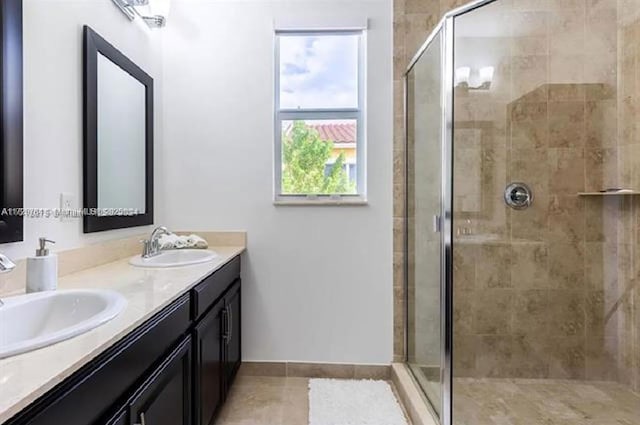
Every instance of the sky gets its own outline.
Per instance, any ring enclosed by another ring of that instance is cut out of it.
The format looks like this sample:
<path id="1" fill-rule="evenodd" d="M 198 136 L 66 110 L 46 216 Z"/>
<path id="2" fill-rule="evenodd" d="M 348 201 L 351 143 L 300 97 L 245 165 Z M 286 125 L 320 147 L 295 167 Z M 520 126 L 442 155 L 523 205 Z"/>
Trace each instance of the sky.
<path id="1" fill-rule="evenodd" d="M 281 108 L 340 108 L 357 107 L 357 94 L 358 36 L 354 35 L 289 36 L 283 35 L 280 39 L 280 98 Z"/>

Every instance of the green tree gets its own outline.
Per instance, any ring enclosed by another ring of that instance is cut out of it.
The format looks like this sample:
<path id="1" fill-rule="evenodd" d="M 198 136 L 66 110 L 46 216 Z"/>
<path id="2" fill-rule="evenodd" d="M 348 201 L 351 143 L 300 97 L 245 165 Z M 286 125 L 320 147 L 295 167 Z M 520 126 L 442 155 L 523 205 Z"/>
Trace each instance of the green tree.
<path id="1" fill-rule="evenodd" d="M 322 194 L 355 193 L 355 183 L 351 182 L 343 167 L 345 160 L 343 152 L 338 156 L 329 172 L 325 176 L 325 166 L 330 158 L 333 145 L 332 141 L 327 141 L 320 139 L 319 133 L 313 128 L 306 125 L 304 121 L 294 121 L 292 127 L 283 137 L 283 164 L 282 185 L 283 193 L 298 194 Z"/>

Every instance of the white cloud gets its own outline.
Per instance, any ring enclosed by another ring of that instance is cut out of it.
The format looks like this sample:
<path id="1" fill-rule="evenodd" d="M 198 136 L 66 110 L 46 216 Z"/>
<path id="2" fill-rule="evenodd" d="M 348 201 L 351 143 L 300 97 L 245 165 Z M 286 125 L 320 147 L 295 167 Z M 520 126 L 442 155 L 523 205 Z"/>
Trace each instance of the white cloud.
<path id="1" fill-rule="evenodd" d="M 346 36 L 328 35 L 324 36 L 282 36 L 280 40 L 280 94 L 281 108 L 328 108 L 351 107 L 357 106 L 357 90 L 358 38 L 352 35 Z"/>

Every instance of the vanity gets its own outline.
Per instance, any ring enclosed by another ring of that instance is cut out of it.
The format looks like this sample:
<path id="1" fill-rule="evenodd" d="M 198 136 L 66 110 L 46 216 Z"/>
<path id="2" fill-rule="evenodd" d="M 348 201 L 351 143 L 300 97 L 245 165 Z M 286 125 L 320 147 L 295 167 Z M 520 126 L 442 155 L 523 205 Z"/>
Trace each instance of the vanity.
<path id="1" fill-rule="evenodd" d="M 0 254 L 0 412 L 0 424 L 19 425 L 185 425 L 213 423 L 230 390 L 241 363 L 241 298 L 240 257 L 246 246 L 246 235 L 241 232 L 209 232 L 208 245 L 213 251 L 167 248 L 161 255 L 153 232 L 140 256 L 139 236 L 121 240 L 94 237 L 71 253 L 59 252 L 55 259 L 48 255 L 43 235 L 35 257 L 17 265 Z M 154 77 L 129 57 L 84 23 L 76 46 L 82 57 L 82 223 L 83 234 L 153 225 L 154 221 Z M 1 0 L 0 5 L 0 70 L 4 77 L 0 83 L 0 118 L 4 122 L 0 131 L 0 207 L 7 210 L 0 219 L 0 243 L 24 240 L 22 80 L 23 0 Z M 76 193 L 61 193 L 58 211 L 63 222 L 74 219 Z M 47 291 L 10 299 L 10 295 L 22 295 L 27 281 L 51 285 L 27 285 L 27 290 Z M 75 229 L 51 224 L 61 237 Z"/>
<path id="2" fill-rule="evenodd" d="M 85 334 L 42 349 L 0 360 L 0 422 L 12 425 L 76 425 L 99 424 L 122 425 L 144 424 L 163 425 L 210 425 L 226 399 L 241 362 L 241 299 L 240 254 L 245 247 L 213 247 L 219 258 L 208 263 L 157 270 L 132 267 L 127 258 L 61 278 L 62 289 L 80 287 L 88 281 L 99 282 L 97 288 L 111 288 L 125 296 L 128 306 L 113 320 Z"/>

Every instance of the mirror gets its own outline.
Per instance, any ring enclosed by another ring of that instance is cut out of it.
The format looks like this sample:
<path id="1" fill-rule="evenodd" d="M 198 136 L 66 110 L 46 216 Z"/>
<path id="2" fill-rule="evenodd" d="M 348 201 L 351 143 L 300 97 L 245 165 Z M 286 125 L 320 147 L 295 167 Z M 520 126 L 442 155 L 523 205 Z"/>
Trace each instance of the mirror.
<path id="1" fill-rule="evenodd" d="M 84 233 L 152 224 L 153 218 L 153 79 L 119 51 L 86 25 L 84 31 L 84 83 L 85 136 L 84 151 L 84 206 L 88 213 L 84 215 Z"/>
<path id="2" fill-rule="evenodd" d="M 98 52 L 98 122 L 98 212 L 103 214 L 110 208 L 130 209 L 145 213 L 145 141 L 145 86 L 103 55 Z"/>
<path id="3" fill-rule="evenodd" d="M 0 243 L 23 241 L 23 218 L 22 214 L 23 202 L 23 65 L 22 52 L 23 48 L 22 35 L 22 0 L 2 0 L 0 8 L 0 123 L 0 205 L 2 213 L 0 217 Z"/>

